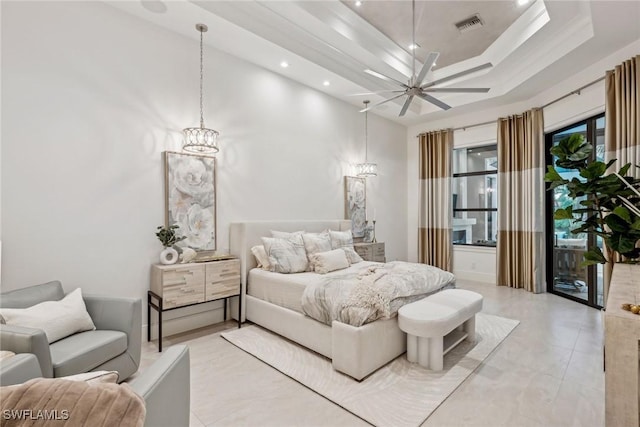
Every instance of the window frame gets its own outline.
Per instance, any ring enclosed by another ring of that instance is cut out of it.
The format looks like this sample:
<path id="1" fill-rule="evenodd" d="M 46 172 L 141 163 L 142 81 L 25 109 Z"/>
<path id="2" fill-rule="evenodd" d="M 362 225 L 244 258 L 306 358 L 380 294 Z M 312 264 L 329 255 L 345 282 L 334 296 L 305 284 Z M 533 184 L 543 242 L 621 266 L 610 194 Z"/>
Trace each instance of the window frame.
<path id="1" fill-rule="evenodd" d="M 497 168 L 494 170 L 487 170 L 468 172 L 464 172 L 452 173 L 452 188 L 453 186 L 453 179 L 476 176 L 481 176 L 496 175 L 497 179 L 499 172 Z M 452 223 L 456 213 L 459 212 L 494 212 L 498 213 L 498 208 L 456 208 L 452 206 Z M 496 238 L 496 245 L 489 244 L 473 243 L 460 243 L 454 242 L 452 238 L 452 244 L 456 246 L 469 247 L 496 248 L 497 244 L 497 235 Z M 498 147 L 497 143 L 467 147 L 454 148 L 454 152 L 457 150 L 463 150 L 484 148 L 495 147 L 496 155 L 498 151 Z M 454 232 L 452 224 L 452 236 Z"/>

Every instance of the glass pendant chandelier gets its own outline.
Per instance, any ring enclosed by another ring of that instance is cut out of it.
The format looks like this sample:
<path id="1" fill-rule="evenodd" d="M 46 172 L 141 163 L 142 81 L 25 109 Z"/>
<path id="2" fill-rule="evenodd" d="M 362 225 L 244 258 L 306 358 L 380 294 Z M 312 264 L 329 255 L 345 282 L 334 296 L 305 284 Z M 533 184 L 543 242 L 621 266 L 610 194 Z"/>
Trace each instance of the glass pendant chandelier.
<path id="1" fill-rule="evenodd" d="M 377 164 L 368 162 L 368 108 L 369 100 L 363 101 L 365 108 L 364 110 L 365 114 L 365 162 L 356 165 L 357 176 L 362 177 L 366 177 L 377 176 Z"/>
<path id="2" fill-rule="evenodd" d="M 203 33 L 208 31 L 208 27 L 203 24 L 196 24 L 196 28 L 200 33 L 200 127 L 190 127 L 183 129 L 184 137 L 183 150 L 195 153 L 215 153 L 219 151 L 218 144 L 218 140 L 219 132 L 205 127 L 203 116 Z"/>

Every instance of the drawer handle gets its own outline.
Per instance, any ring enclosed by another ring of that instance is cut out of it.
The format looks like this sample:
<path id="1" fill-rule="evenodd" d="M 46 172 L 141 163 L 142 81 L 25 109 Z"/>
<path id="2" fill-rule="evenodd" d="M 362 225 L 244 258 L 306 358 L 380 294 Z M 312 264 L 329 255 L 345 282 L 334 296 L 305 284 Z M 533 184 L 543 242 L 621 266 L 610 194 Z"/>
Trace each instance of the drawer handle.
<path id="1" fill-rule="evenodd" d="M 190 294 L 195 293 L 195 289 L 181 289 L 181 292 L 188 294 Z"/>
<path id="2" fill-rule="evenodd" d="M 173 286 L 183 285 L 187 285 L 186 279 L 185 281 L 167 282 L 163 285 L 166 287 Z"/>

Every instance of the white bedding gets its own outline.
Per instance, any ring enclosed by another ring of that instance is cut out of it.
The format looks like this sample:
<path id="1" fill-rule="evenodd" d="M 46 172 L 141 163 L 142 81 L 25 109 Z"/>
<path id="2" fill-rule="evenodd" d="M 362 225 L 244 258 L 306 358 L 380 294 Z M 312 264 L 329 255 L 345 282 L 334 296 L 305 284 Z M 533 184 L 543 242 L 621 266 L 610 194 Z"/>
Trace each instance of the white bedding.
<path id="1" fill-rule="evenodd" d="M 310 284 L 319 282 L 328 277 L 333 277 L 345 274 L 356 272 L 365 266 L 378 264 L 377 263 L 364 261 L 353 265 L 348 268 L 321 275 L 314 272 L 309 272 L 286 274 L 271 272 L 256 268 L 250 270 L 248 277 L 247 294 L 270 303 L 304 314 L 301 303 L 303 293 L 306 287 Z"/>

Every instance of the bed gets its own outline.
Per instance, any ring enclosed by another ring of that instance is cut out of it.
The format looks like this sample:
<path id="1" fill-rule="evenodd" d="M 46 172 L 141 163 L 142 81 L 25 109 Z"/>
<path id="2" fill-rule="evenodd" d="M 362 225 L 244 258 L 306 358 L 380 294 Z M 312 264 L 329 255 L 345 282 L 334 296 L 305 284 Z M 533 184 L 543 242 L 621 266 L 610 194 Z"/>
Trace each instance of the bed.
<path id="1" fill-rule="evenodd" d="M 250 247 L 262 244 L 261 237 L 270 236 L 270 230 L 318 232 L 327 229 L 342 231 L 351 230 L 350 220 L 327 220 L 325 221 L 258 221 L 235 223 L 230 224 L 230 252 L 240 259 L 242 290 L 241 294 L 242 306 L 241 321 L 248 320 L 331 359 L 333 368 L 354 378 L 360 380 L 406 351 L 406 334 L 398 328 L 397 317 L 382 319 L 356 327 L 335 320 L 330 326 L 317 321 L 303 314 L 300 305 L 299 299 L 305 285 L 305 277 L 312 281 L 316 273 L 279 274 L 256 269 L 257 264 Z"/>

